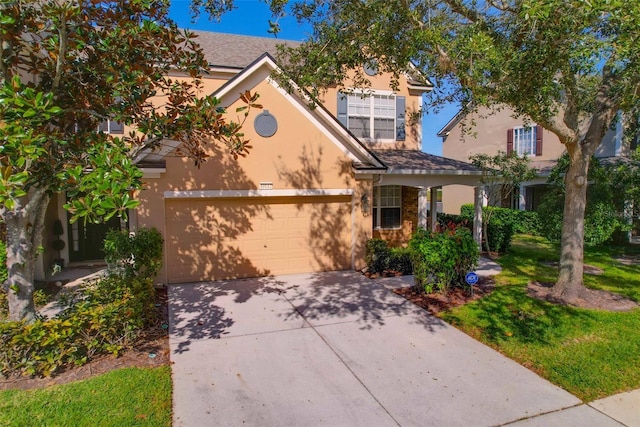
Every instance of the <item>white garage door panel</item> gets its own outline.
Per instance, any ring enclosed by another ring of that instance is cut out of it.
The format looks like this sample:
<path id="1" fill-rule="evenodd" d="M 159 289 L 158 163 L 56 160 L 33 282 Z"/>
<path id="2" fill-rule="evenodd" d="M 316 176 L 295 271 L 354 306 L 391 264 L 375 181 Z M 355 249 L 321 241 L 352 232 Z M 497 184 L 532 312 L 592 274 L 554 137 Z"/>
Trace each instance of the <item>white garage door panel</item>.
<path id="1" fill-rule="evenodd" d="M 168 280 L 173 283 L 319 271 L 347 269 L 351 267 L 351 196 L 324 196 L 320 197 L 300 197 L 212 199 L 170 199 L 166 201 L 166 247 Z"/>

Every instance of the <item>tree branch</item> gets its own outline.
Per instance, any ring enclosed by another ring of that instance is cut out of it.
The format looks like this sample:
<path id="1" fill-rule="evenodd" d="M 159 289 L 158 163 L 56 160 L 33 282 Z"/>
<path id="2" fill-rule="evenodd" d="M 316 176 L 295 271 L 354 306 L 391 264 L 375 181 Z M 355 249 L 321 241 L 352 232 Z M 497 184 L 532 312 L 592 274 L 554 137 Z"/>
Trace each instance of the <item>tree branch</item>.
<path id="1" fill-rule="evenodd" d="M 66 16 L 64 12 L 61 12 L 60 17 L 60 21 L 58 30 L 59 38 L 59 47 L 56 62 L 55 74 L 52 85 L 52 92 L 56 93 L 60 85 L 63 73 L 63 67 L 68 45 L 68 35 L 66 26 L 67 24 Z"/>
<path id="2" fill-rule="evenodd" d="M 602 83 L 596 94 L 595 101 L 595 111 L 592 116 L 592 119 L 587 129 L 584 137 L 581 143 L 587 153 L 592 154 L 601 142 L 604 135 L 611 125 L 619 108 L 618 101 L 611 96 L 611 89 L 616 77 L 610 65 L 604 65 L 602 73 Z"/>

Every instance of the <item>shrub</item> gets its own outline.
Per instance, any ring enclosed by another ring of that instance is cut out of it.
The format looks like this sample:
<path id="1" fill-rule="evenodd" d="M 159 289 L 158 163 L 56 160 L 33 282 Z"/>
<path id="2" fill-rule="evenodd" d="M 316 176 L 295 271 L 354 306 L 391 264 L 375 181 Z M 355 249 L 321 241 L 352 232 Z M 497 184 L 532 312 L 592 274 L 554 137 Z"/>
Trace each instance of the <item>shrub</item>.
<path id="1" fill-rule="evenodd" d="M 489 221 L 486 225 L 486 230 L 489 248 L 492 251 L 503 253 L 507 251 L 510 246 L 513 235 L 516 229 L 516 224 L 521 222 L 523 225 L 526 218 L 527 227 L 536 221 L 537 214 L 530 212 L 523 215 L 524 211 L 495 207 L 490 207 L 491 211 L 489 214 L 487 207 L 483 207 L 483 217 L 485 220 L 489 217 Z M 473 218 L 474 212 L 473 205 L 463 205 L 461 208 L 460 222 L 456 224 L 463 224 L 467 226 L 471 229 L 473 222 Z M 483 241 L 483 246 L 486 251 L 486 242 Z M 519 229 L 524 231 L 524 225 Z M 454 217 L 456 216 L 448 215 Z"/>
<path id="2" fill-rule="evenodd" d="M 108 264 L 110 273 L 128 277 L 139 276 L 152 278 L 156 275 L 162 264 L 162 260 L 163 238 L 159 231 L 154 228 L 150 229 L 142 228 L 135 233 L 130 233 L 125 230 L 113 230 L 108 233 L 104 241 L 105 260 Z"/>
<path id="3" fill-rule="evenodd" d="M 496 207 L 491 207 L 492 211 L 491 216 L 491 221 L 496 218 L 500 218 L 501 221 L 511 223 L 513 228 L 513 232 L 519 234 L 540 235 L 541 231 L 541 225 L 538 213 L 534 211 L 530 211 Z M 461 206 L 461 212 L 460 216 L 472 220 L 474 215 L 474 204 L 466 204 Z M 487 207 L 483 207 L 483 217 L 487 218 Z"/>
<path id="4" fill-rule="evenodd" d="M 367 271 L 371 273 L 382 273 L 389 270 L 399 272 L 404 275 L 412 273 L 411 252 L 409 248 L 389 248 L 386 241 L 379 239 L 372 239 L 367 242 L 365 259 L 367 266 Z"/>
<path id="5" fill-rule="evenodd" d="M 387 242 L 382 239 L 370 239 L 366 245 L 366 250 L 365 261 L 367 265 L 367 271 L 371 273 L 381 273 L 386 270 L 389 264 L 390 250 L 387 245 Z"/>
<path id="6" fill-rule="evenodd" d="M 4 375 L 16 374 L 48 376 L 65 366 L 84 364 L 95 355 L 104 353 L 116 355 L 133 343 L 142 328 L 153 319 L 154 311 L 153 301 L 154 291 L 150 279 L 107 277 L 84 287 L 71 294 L 67 300 L 62 302 L 66 307 L 56 318 L 48 320 L 39 319 L 30 324 L 19 322 L 0 322 L 0 346 L 3 350 L 0 354 L 0 372 Z"/>
<path id="7" fill-rule="evenodd" d="M 470 218 L 463 215 L 448 214 L 442 213 L 438 213 L 437 218 L 439 226 L 443 228 L 447 228 L 451 226 L 449 225 L 463 226 L 471 230 L 473 225 L 473 214 Z"/>
<path id="8" fill-rule="evenodd" d="M 415 286 L 422 291 L 430 293 L 436 290 L 443 292 L 454 286 L 465 286 L 465 279 L 466 273 L 474 269 L 477 264 L 479 256 L 478 248 L 469 229 L 453 225 L 436 232 L 431 232 L 421 229 L 416 232 L 408 244 L 411 249 Z"/>
<path id="9" fill-rule="evenodd" d="M 499 218 L 494 218 L 487 224 L 487 231 L 489 247 L 491 251 L 503 253 L 507 251 L 510 246 L 514 232 L 513 223 L 510 221 L 504 221 Z"/>
<path id="10" fill-rule="evenodd" d="M 413 271 L 411 249 L 407 247 L 399 247 L 395 248 L 391 248 L 390 251 L 389 264 L 388 269 L 394 271 L 399 272 L 404 275 L 412 274 Z"/>

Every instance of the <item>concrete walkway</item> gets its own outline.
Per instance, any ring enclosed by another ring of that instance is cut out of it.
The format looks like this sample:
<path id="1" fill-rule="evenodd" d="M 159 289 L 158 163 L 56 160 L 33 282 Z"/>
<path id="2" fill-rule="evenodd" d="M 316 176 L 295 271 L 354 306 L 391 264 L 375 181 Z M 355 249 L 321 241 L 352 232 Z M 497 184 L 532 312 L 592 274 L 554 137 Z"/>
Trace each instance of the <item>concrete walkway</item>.
<path id="1" fill-rule="evenodd" d="M 608 403 L 588 405 L 521 366 L 420 309 L 390 291 L 394 287 L 411 284 L 412 276 L 370 280 L 355 272 L 348 271 L 169 286 L 170 338 L 174 391 L 174 426 L 225 426 L 244 425 L 267 426 L 472 426 L 621 426 L 606 409 Z M 635 424 L 619 419 L 627 425 Z"/>

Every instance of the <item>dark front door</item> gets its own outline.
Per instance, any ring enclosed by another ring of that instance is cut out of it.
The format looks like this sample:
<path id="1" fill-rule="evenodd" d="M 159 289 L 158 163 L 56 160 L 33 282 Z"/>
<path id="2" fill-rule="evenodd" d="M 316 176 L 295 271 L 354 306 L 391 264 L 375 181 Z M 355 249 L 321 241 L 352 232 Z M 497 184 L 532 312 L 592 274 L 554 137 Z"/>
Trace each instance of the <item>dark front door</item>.
<path id="1" fill-rule="evenodd" d="M 69 246 L 70 261 L 79 261 L 100 260 L 104 259 L 103 245 L 106 235 L 109 230 L 121 228 L 121 221 L 119 217 L 113 217 L 109 220 L 101 224 L 86 223 L 81 219 L 77 221 L 73 224 L 69 224 L 69 236 L 70 248 Z"/>

